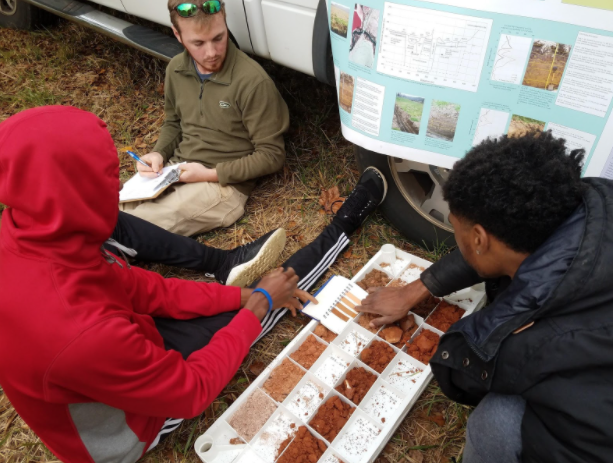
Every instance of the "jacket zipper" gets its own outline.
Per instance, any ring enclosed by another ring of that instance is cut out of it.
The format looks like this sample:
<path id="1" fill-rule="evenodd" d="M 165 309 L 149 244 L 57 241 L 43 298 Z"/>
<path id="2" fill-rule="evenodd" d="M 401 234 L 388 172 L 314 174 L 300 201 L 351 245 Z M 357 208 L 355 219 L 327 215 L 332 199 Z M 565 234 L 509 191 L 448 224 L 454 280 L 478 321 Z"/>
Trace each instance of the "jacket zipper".
<path id="1" fill-rule="evenodd" d="M 200 105 L 200 115 L 203 116 L 202 102 L 202 98 L 204 85 L 206 81 L 202 81 L 201 84 L 201 88 L 199 97 Z"/>

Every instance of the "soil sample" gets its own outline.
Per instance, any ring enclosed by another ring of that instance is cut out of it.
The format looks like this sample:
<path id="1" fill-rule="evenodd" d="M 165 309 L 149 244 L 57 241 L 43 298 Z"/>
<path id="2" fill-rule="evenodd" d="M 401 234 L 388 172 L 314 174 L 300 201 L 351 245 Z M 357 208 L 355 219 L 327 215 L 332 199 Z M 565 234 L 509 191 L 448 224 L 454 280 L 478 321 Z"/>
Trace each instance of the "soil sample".
<path id="1" fill-rule="evenodd" d="M 379 336 L 400 349 L 411 339 L 411 337 L 418 327 L 413 314 L 408 314 L 408 315 L 399 320 L 392 325 L 388 325 L 380 332 Z"/>
<path id="2" fill-rule="evenodd" d="M 441 301 L 433 296 L 429 296 L 427 299 L 419 303 L 414 307 L 410 311 L 425 319 L 434 309 L 438 304 Z"/>
<path id="3" fill-rule="evenodd" d="M 360 316 L 357 322 L 360 326 L 369 331 L 373 333 L 377 333 L 379 329 L 377 326 L 377 328 L 373 328 L 370 326 L 370 322 L 374 319 L 378 318 L 382 315 L 367 313 L 363 312 Z"/>
<path id="4" fill-rule="evenodd" d="M 329 442 L 332 442 L 354 412 L 355 408 L 344 402 L 338 396 L 334 396 L 321 406 L 316 414 L 309 424 L 314 429 Z"/>
<path id="5" fill-rule="evenodd" d="M 271 374 L 262 387 L 272 398 L 278 402 L 282 402 L 289 394 L 298 383 L 305 373 L 302 369 L 286 358 L 280 365 L 273 370 Z"/>
<path id="6" fill-rule="evenodd" d="M 407 353 L 421 362 L 427 365 L 437 349 L 440 338 L 437 334 L 431 331 L 424 329 L 420 334 L 413 339 L 412 343 L 408 344 L 407 349 Z"/>
<path id="7" fill-rule="evenodd" d="M 357 405 L 359 405 L 362 400 L 365 396 L 376 380 L 376 376 L 369 372 L 364 367 L 357 367 L 348 372 L 345 379 L 335 390 L 340 393 Z"/>
<path id="8" fill-rule="evenodd" d="M 321 457 L 327 448 L 326 444 L 312 435 L 305 426 L 300 426 L 292 442 L 292 435 L 285 440 L 281 445 L 277 454 L 282 456 L 275 463 L 316 463 Z"/>
<path id="9" fill-rule="evenodd" d="M 308 336 L 306 340 L 303 343 L 290 357 L 306 369 L 310 369 L 326 348 L 326 345 L 323 344 L 316 340 L 315 336 Z"/>
<path id="10" fill-rule="evenodd" d="M 369 347 L 363 350 L 360 357 L 363 362 L 377 372 L 382 373 L 383 371 L 392 360 L 396 354 L 392 347 L 385 342 L 381 341 L 373 341 Z"/>
<path id="11" fill-rule="evenodd" d="M 313 332 L 316 335 L 325 341 L 329 343 L 333 341 L 337 336 L 336 334 L 329 330 L 324 326 L 322 324 L 318 324 L 320 325 L 317 325 Z"/>
<path id="12" fill-rule="evenodd" d="M 432 314 L 427 318 L 427 323 L 445 333 L 451 326 L 454 323 L 461 319 L 465 312 L 465 310 L 455 305 L 449 303 L 443 300 Z"/>
<path id="13" fill-rule="evenodd" d="M 379 287 L 383 287 L 387 285 L 391 280 L 389 276 L 384 272 L 374 269 L 366 275 L 361 281 L 357 282 L 358 286 L 365 290 L 369 288 Z"/>
<path id="14" fill-rule="evenodd" d="M 402 279 L 398 278 L 393 280 L 392 281 L 388 286 L 389 287 L 403 287 L 409 284 L 408 283 L 408 282 Z"/>
<path id="15" fill-rule="evenodd" d="M 258 389 L 238 408 L 228 422 L 233 429 L 248 443 L 258 432 L 277 408 L 277 406 L 268 396 Z"/>

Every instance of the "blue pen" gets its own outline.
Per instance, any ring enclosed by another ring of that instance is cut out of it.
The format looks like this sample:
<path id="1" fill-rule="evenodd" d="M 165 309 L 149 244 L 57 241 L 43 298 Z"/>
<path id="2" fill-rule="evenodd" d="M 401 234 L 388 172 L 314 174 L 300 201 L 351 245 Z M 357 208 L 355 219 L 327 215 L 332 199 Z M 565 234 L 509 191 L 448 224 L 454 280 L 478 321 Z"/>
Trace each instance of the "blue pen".
<path id="1" fill-rule="evenodd" d="M 147 167 L 152 167 L 149 165 L 145 162 L 135 153 L 131 151 L 127 150 L 127 152 L 133 159 Z"/>

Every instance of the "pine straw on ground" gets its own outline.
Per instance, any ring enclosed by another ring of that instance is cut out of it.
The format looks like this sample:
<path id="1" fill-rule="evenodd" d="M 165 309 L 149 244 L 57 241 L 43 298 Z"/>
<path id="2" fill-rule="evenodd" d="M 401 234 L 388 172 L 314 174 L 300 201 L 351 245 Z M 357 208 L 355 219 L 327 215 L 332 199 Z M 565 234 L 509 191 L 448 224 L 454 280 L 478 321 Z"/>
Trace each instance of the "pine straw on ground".
<path id="1" fill-rule="evenodd" d="M 130 147 L 143 155 L 154 146 L 163 120 L 163 89 L 164 63 L 76 25 L 63 23 L 49 30 L 30 32 L 0 30 L 0 121 L 24 109 L 47 104 L 72 105 L 93 112 L 106 121 L 118 149 Z M 280 262 L 313 240 L 331 219 L 321 211 L 317 200 L 322 190 L 337 186 L 343 196 L 349 192 L 359 176 L 352 148 L 340 135 L 335 91 L 312 78 L 268 62 L 261 62 L 273 78 L 290 108 L 292 124 L 286 138 L 287 162 L 282 171 L 263 180 L 248 202 L 245 216 L 233 226 L 198 236 L 199 241 L 213 246 L 228 249 L 253 240 L 274 227 L 284 226 L 288 233 L 288 243 Z M 461 455 L 468 408 L 449 402 L 433 382 L 415 405 L 379 458 L 380 462 L 444 462 Z M 199 462 L 192 445 L 196 437 L 205 431 L 246 388 L 255 377 L 250 368 L 254 362 L 270 363 L 308 321 L 304 316 L 294 319 L 287 317 L 267 336 L 254 347 L 232 381 L 200 417 L 187 421 L 162 444 L 143 458 L 141 462 Z M 374 214 L 352 238 L 350 248 L 340 256 L 323 280 L 334 274 L 352 277 L 384 243 L 392 243 L 401 248 L 431 259 L 437 256 L 407 242 L 379 214 Z M 8 463 L 57 461 L 18 416 L 0 388 L 0 460 Z M 160 265 L 151 265 L 151 269 L 165 276 L 202 280 L 202 275 Z M 120 151 L 121 175 L 124 180 L 133 175 L 134 167 L 129 157 Z"/>

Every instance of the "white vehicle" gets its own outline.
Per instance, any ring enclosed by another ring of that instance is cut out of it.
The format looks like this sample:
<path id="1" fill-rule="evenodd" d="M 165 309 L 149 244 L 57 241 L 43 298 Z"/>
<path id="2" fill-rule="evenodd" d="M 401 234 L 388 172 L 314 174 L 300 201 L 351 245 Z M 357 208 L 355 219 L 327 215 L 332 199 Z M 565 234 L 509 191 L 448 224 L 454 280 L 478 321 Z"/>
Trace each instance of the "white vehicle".
<path id="1" fill-rule="evenodd" d="M 228 26 L 233 40 L 243 52 L 265 58 L 315 77 L 323 83 L 335 85 L 326 0 L 225 0 Z M 97 0 L 89 1 L 61 0 L 0 0 L 0 27 L 30 29 L 48 22 L 57 16 L 89 27 L 161 59 L 169 60 L 184 49 L 175 38 L 106 13 L 98 5 L 132 15 L 169 27 L 170 23 L 166 0 Z M 453 244 L 452 228 L 448 220 L 448 206 L 442 198 L 442 185 L 448 171 L 441 168 L 381 155 L 356 146 L 356 158 L 361 169 L 373 165 L 381 169 L 389 180 L 388 196 L 381 207 L 388 219 L 407 237 L 418 243 L 424 242 L 429 246 L 442 242 Z"/>

